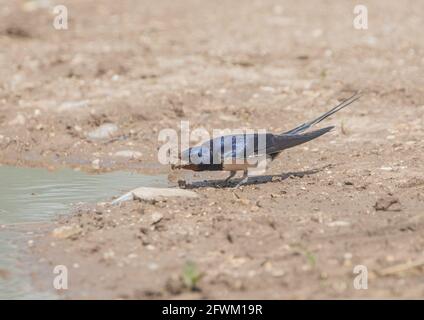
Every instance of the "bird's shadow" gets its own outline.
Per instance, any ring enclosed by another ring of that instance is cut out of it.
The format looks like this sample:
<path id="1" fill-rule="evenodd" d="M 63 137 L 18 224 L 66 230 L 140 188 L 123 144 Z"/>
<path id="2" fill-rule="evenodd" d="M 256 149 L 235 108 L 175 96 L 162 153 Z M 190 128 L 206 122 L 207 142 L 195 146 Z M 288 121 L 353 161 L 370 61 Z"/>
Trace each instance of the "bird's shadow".
<path id="1" fill-rule="evenodd" d="M 255 176 L 249 177 L 248 181 L 242 184 L 242 186 L 263 184 L 271 182 L 280 182 L 293 177 L 301 177 L 312 175 L 322 171 L 332 166 L 328 165 L 321 168 L 313 169 L 304 171 L 292 172 L 288 172 L 280 174 Z M 186 189 L 192 189 L 209 187 L 216 188 L 233 188 L 239 184 L 243 180 L 239 178 L 236 178 L 226 182 L 222 179 L 218 180 L 212 180 L 196 181 L 189 184 L 185 183 L 180 184 L 180 187 Z"/>

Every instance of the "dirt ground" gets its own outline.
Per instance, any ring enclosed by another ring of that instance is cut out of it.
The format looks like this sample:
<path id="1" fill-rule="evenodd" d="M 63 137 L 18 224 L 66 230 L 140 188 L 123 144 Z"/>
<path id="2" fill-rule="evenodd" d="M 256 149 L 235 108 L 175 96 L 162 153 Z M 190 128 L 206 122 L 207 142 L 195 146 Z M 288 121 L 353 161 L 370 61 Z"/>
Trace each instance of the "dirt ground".
<path id="1" fill-rule="evenodd" d="M 66 166 L 92 171 L 125 169 L 148 174 L 170 173 L 170 184 L 174 183 L 176 174 L 157 162 L 158 132 L 165 128 L 179 128 L 180 120 L 189 120 L 192 128 L 265 128 L 272 132 L 287 130 L 318 115 L 359 89 L 364 93 L 360 101 L 325 122 L 337 126 L 333 132 L 312 142 L 287 151 L 273 162 L 266 175 L 254 179 L 239 189 L 220 187 L 215 182 L 226 174 L 195 174 L 192 189 L 201 197 L 154 202 L 129 202 L 118 206 L 90 204 L 55 222 L 35 241 L 34 254 L 39 260 L 37 267 L 69 265 L 69 288 L 62 296 L 68 298 L 114 298 L 137 299 L 166 298 L 296 298 L 422 298 L 424 294 L 424 39 L 424 1 L 360 1 L 369 8 L 368 31 L 352 28 L 354 1 L 203 1 L 139 0 L 59 1 L 69 8 L 69 30 L 55 30 L 52 25 L 54 15 L 46 8 L 32 9 L 22 1 L 0 0 L 0 164 L 54 168 Z M 88 138 L 89 133 L 104 123 L 114 123 L 118 128 L 109 139 L 99 141 Z M 368 272 L 368 290 L 356 290 L 353 285 L 355 265 L 367 266 Z M 49 231 L 64 225 L 79 228 L 79 233 L 65 239 L 54 239 Z M 132 159 L 116 156 L 116 151 L 133 150 L 142 154 Z"/>

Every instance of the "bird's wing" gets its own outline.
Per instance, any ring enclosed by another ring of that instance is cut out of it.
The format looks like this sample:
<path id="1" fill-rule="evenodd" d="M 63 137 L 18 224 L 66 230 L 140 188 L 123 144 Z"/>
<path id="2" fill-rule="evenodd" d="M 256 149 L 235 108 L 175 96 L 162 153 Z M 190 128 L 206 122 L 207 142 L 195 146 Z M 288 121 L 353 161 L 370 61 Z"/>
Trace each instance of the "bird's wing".
<path id="1" fill-rule="evenodd" d="M 245 159 L 249 158 L 257 152 L 258 148 L 258 134 L 237 134 L 233 135 L 228 135 L 219 137 L 212 140 L 206 143 L 212 152 L 213 159 L 219 159 L 222 161 L 227 161 L 230 159 L 238 160 L 236 159 Z"/>
<path id="2" fill-rule="evenodd" d="M 324 128 L 300 134 L 287 134 L 275 135 L 273 143 L 267 149 L 267 154 L 274 154 L 286 149 L 299 145 L 312 140 L 319 137 L 324 134 L 332 130 L 335 126 L 330 126 Z"/>

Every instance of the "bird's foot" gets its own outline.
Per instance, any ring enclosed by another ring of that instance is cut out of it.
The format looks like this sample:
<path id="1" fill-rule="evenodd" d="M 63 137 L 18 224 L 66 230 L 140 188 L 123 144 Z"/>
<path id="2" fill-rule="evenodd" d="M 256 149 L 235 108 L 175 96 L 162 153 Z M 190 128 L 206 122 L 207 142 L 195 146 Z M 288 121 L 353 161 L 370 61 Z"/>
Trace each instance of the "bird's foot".
<path id="1" fill-rule="evenodd" d="M 186 180 L 183 180 L 181 179 L 177 181 L 179 187 L 183 189 L 185 189 L 187 187 L 187 183 Z"/>
<path id="2" fill-rule="evenodd" d="M 235 176 L 237 172 L 235 171 L 231 171 L 230 175 L 224 180 L 223 185 L 223 186 L 227 186 L 226 187 L 230 185 L 230 180 Z"/>
<path id="3" fill-rule="evenodd" d="M 246 171 L 245 174 L 243 176 L 242 180 L 238 183 L 237 184 L 233 189 L 237 189 L 244 184 L 248 182 L 249 176 L 248 178 Z"/>

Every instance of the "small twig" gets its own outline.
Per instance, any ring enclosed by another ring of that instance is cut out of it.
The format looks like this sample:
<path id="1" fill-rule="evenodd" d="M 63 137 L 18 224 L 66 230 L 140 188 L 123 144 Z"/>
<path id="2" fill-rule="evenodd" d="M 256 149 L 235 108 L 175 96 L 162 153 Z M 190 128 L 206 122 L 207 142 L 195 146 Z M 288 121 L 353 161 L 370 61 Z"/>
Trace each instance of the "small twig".
<path id="1" fill-rule="evenodd" d="M 382 275 L 380 276 L 385 276 L 399 273 L 415 268 L 422 266 L 424 266 L 424 259 L 423 259 L 412 262 L 404 263 L 403 263 L 390 267 L 384 269 L 379 271 L 378 274 Z"/>

